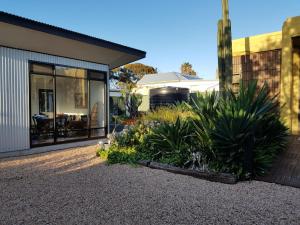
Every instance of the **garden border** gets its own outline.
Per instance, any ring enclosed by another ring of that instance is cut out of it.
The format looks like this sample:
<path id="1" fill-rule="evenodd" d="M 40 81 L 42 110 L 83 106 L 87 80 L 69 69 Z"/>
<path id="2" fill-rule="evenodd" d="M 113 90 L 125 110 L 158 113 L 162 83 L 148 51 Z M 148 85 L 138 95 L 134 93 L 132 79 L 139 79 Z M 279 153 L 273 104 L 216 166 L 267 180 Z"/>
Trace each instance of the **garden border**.
<path id="1" fill-rule="evenodd" d="M 177 174 L 186 175 L 210 181 L 228 184 L 236 184 L 237 182 L 237 177 L 234 175 L 228 173 L 224 173 L 204 172 L 194 170 L 186 169 L 185 169 L 173 166 L 166 164 L 156 162 L 148 160 L 141 160 L 137 162 L 138 164 L 153 169 L 163 170 L 169 172 Z"/>

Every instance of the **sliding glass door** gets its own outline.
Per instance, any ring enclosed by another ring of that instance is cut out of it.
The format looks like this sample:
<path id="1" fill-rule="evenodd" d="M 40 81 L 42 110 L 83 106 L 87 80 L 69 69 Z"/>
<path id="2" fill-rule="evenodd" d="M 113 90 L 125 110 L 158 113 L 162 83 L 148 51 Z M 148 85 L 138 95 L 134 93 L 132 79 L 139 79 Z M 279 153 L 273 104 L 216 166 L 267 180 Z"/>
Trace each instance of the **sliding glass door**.
<path id="1" fill-rule="evenodd" d="M 107 127 L 106 104 L 106 73 L 98 71 L 91 71 L 83 69 L 42 64 L 32 63 L 30 76 L 31 126 L 31 145 L 35 146 L 81 140 L 106 136 Z"/>
<path id="2" fill-rule="evenodd" d="M 54 77 L 52 76 L 53 68 L 52 66 L 42 65 L 31 66 L 35 73 L 32 73 L 30 79 L 31 90 L 30 94 L 31 112 L 31 123 L 30 128 L 31 138 L 31 142 L 33 145 L 38 144 L 49 144 L 54 143 Z"/>
<path id="3" fill-rule="evenodd" d="M 88 85 L 87 74 L 86 70 L 58 66 L 54 69 L 56 69 L 56 120 L 57 142 L 87 138 L 88 138 L 88 112 L 89 114 L 88 105 Z"/>

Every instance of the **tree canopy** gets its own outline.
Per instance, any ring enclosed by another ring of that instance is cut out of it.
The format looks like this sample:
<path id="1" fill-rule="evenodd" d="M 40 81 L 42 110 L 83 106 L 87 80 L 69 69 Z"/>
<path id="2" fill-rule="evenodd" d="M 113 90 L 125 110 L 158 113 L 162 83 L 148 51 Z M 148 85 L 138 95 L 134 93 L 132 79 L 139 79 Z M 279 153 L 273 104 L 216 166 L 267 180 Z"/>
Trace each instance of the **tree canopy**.
<path id="1" fill-rule="evenodd" d="M 182 74 L 193 75 L 195 76 L 196 75 L 196 71 L 193 70 L 192 66 L 193 65 L 188 62 L 186 62 L 182 64 L 181 67 L 181 72 Z"/>
<path id="2" fill-rule="evenodd" d="M 131 71 L 134 74 L 140 79 L 146 74 L 153 74 L 157 73 L 157 69 L 151 66 L 140 63 L 134 63 L 132 64 L 128 64 L 122 67 L 124 68 Z"/>

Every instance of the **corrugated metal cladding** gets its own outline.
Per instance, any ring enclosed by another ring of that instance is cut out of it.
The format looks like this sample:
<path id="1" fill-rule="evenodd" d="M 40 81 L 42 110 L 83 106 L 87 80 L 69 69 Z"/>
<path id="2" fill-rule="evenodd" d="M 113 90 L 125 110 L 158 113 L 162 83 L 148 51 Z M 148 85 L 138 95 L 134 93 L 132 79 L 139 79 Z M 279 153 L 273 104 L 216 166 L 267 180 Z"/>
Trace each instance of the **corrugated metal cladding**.
<path id="1" fill-rule="evenodd" d="M 30 148 L 30 143 L 29 139 L 30 135 L 29 128 L 30 128 L 29 111 L 29 70 L 28 61 L 31 60 L 40 62 L 51 63 L 97 70 L 108 71 L 108 66 L 60 57 L 20 50 L 2 47 L 0 47 L 0 127 L 0 152 L 4 152 L 28 149 Z"/>

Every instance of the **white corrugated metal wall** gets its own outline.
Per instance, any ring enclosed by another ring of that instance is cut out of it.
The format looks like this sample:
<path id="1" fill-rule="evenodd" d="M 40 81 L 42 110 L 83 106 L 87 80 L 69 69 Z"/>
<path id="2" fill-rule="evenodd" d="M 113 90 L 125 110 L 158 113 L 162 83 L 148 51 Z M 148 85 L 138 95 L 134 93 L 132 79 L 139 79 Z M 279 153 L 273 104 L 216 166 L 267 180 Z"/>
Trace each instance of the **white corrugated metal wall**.
<path id="1" fill-rule="evenodd" d="M 4 152 L 28 149 L 30 148 L 30 143 L 29 138 L 30 134 L 29 130 L 30 126 L 29 111 L 29 69 L 28 62 L 29 60 L 48 63 L 58 64 L 97 70 L 108 71 L 108 66 L 104 65 L 76 60 L 60 57 L 32 52 L 2 47 L 0 47 L 0 124 L 0 152 Z"/>

